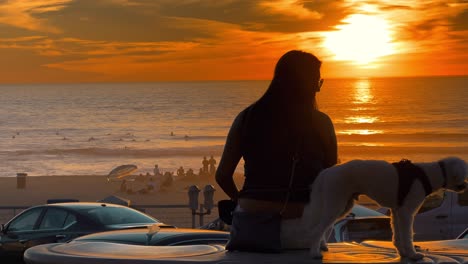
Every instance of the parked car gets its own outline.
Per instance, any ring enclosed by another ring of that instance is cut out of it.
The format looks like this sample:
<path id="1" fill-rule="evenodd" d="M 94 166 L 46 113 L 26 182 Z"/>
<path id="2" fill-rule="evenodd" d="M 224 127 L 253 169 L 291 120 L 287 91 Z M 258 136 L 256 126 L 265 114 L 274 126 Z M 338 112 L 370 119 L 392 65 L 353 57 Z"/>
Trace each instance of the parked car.
<path id="1" fill-rule="evenodd" d="M 241 263 L 250 264 L 267 263 L 271 264 L 280 263 L 367 263 L 377 263 L 381 264 L 400 263 L 400 259 L 391 241 L 365 241 L 361 243 L 349 242 L 329 243 L 329 252 L 325 252 L 323 261 L 315 261 L 311 259 L 308 250 L 296 250 L 286 251 L 279 254 L 270 254 L 235 252 L 227 252 L 221 245 L 191 245 L 170 247 L 160 246 L 146 246 L 104 242 L 82 241 L 74 240 L 76 242 L 41 245 L 28 249 L 25 253 L 25 259 L 27 264 L 55 264 L 70 263 L 91 264 L 112 263 L 116 264 L 125 263 L 151 263 L 155 264 L 184 263 Z M 455 240 L 445 241 L 421 242 L 417 244 L 426 257 L 416 263 L 421 264 L 446 263 L 468 263 L 468 241 L 466 233 Z"/>
<path id="2" fill-rule="evenodd" d="M 68 243 L 89 242 L 109 242 L 122 244 L 139 245 L 164 246 L 197 245 L 206 244 L 214 244 L 225 245 L 229 238 L 229 232 L 197 229 L 179 228 L 161 228 L 158 232 L 151 236 L 148 236 L 148 228 L 144 227 L 142 228 L 128 229 L 124 230 L 110 231 L 95 233 L 79 237 L 72 240 Z"/>
<path id="3" fill-rule="evenodd" d="M 468 227 L 468 190 L 463 193 L 458 193 L 447 191 L 440 191 L 427 197 L 415 218 L 414 223 L 415 241 L 444 240 L 453 239 Z M 391 214 L 386 207 L 378 210 L 387 215 Z"/>
<path id="4" fill-rule="evenodd" d="M 164 225 L 154 218 L 134 209 L 128 207 L 112 204 L 98 203 L 68 202 L 66 203 L 55 203 L 42 205 L 29 208 L 17 215 L 7 223 L 1 225 L 0 240 L 0 256 L 4 257 L 21 258 L 25 250 L 33 246 L 41 244 L 59 242 L 64 242 L 80 236 L 100 231 L 130 228 L 152 225 L 158 223 Z"/>
<path id="5" fill-rule="evenodd" d="M 392 240 L 392 234 L 390 222 L 390 217 L 361 205 L 355 204 L 348 216 L 338 221 L 335 225 L 329 238 L 329 242 L 342 242 L 349 241 L 360 242 L 364 240 Z M 230 227 L 221 220 L 217 219 L 201 227 L 201 229 L 229 231 Z"/>

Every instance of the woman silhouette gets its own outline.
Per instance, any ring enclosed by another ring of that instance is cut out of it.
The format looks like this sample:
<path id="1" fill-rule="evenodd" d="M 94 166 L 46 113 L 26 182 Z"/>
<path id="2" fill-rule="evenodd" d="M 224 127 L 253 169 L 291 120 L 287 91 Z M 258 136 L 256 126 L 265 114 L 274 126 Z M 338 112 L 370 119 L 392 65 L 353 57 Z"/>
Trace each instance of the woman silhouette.
<path id="1" fill-rule="evenodd" d="M 335 131 L 330 118 L 324 113 L 318 111 L 315 96 L 319 92 L 323 82 L 320 72 L 321 62 L 314 55 L 301 51 L 294 50 L 288 52 L 281 57 L 276 65 L 273 79 L 264 95 L 257 101 L 238 114 L 230 129 L 216 175 L 217 183 L 231 199 L 239 203 L 235 211 L 260 212 L 282 212 L 281 233 L 297 232 L 300 239 L 291 239 L 290 235 L 281 237 L 282 248 L 307 248 L 309 245 L 299 224 L 304 206 L 309 200 L 309 187 L 319 172 L 337 163 L 337 145 Z M 240 192 L 233 181 L 233 174 L 241 158 L 245 161 L 245 182 Z"/>

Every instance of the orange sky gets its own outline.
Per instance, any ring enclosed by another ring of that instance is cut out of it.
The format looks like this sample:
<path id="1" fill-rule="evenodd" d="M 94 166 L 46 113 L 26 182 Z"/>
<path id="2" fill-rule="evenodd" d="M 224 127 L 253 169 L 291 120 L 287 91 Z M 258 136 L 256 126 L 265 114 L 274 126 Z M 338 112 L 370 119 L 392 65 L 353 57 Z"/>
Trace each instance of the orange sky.
<path id="1" fill-rule="evenodd" d="M 424 75 L 468 75 L 468 1 L 389 0 L 383 1 L 371 0 L 367 1 L 347 0 L 343 1 L 249 0 L 36 0 L 0 0 L 0 83 L 71 82 L 108 82 L 270 79 L 277 59 L 288 50 L 299 49 L 314 53 L 324 62 L 322 76 L 327 77 L 415 76 Z"/>

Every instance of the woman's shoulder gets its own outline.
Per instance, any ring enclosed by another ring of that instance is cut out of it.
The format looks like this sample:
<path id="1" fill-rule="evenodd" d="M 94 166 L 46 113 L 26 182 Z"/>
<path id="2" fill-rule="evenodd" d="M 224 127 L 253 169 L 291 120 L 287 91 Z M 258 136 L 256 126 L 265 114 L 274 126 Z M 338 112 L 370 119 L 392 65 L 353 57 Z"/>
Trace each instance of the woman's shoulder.
<path id="1" fill-rule="evenodd" d="M 318 121 L 318 122 L 323 123 L 330 123 L 332 122 L 330 117 L 325 113 L 318 110 L 316 112 L 315 110 L 315 115 Z"/>

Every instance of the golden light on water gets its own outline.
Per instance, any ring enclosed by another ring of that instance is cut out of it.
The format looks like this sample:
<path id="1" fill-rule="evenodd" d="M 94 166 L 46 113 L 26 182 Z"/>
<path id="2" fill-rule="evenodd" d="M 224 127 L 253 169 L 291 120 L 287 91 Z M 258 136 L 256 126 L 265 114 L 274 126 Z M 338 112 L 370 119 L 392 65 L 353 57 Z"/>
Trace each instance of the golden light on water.
<path id="1" fill-rule="evenodd" d="M 374 98 L 374 97 L 371 91 L 371 82 L 367 79 L 358 79 L 354 85 L 354 99 L 353 104 L 361 104 L 374 103 L 372 102 Z"/>
<path id="2" fill-rule="evenodd" d="M 348 135 L 366 135 L 381 134 L 385 131 L 381 130 L 377 130 L 365 129 L 350 129 L 348 130 L 343 130 L 339 132 L 339 134 Z"/>
<path id="3" fill-rule="evenodd" d="M 345 119 L 345 123 L 352 124 L 352 123 L 363 124 L 367 124 L 376 123 L 374 122 L 378 121 L 378 117 L 366 116 L 353 116 L 351 117 L 346 117 Z"/>
<path id="4" fill-rule="evenodd" d="M 373 15 L 353 14 L 343 20 L 343 24 L 336 27 L 339 30 L 324 33 L 325 39 L 323 45 L 334 54 L 336 60 L 352 61 L 356 64 L 367 67 L 377 67 L 372 63 L 378 60 L 378 58 L 395 53 L 393 43 L 392 32 L 389 22 L 383 18 Z"/>
<path id="5" fill-rule="evenodd" d="M 344 118 L 344 122 L 348 124 L 368 124 L 370 125 L 379 121 L 379 116 L 369 115 L 368 113 L 362 114 L 370 108 L 366 106 L 374 103 L 374 95 L 372 92 L 371 81 L 368 79 L 359 79 L 354 82 L 352 92 L 352 99 L 351 103 L 359 106 L 355 110 L 356 115 L 348 116 Z M 341 131 L 340 134 L 349 135 L 365 135 L 380 134 L 384 132 L 381 130 L 377 130 L 369 128 L 365 129 L 350 129 Z"/>

